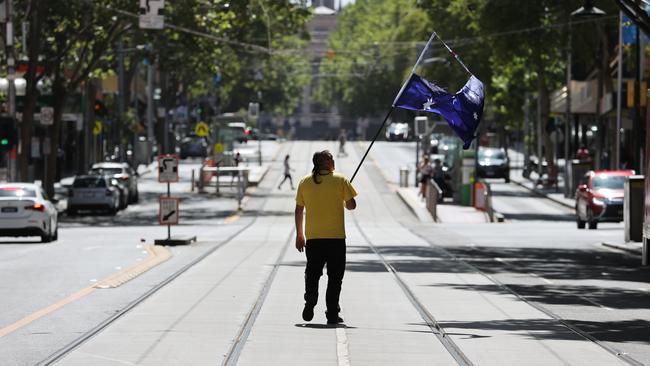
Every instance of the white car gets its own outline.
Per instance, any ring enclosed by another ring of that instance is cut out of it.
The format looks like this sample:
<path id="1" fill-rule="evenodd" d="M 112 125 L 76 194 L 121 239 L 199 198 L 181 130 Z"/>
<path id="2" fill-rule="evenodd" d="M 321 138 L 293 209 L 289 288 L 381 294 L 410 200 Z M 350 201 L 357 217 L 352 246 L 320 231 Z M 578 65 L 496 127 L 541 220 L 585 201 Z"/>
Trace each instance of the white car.
<path id="1" fill-rule="evenodd" d="M 42 242 L 50 242 L 58 239 L 58 214 L 56 208 L 49 200 L 46 194 L 41 187 L 35 184 L 23 183 L 8 183 L 6 184 L 0 184 L 0 236 L 10 236 L 14 237 L 29 236 L 40 236 Z"/>
<path id="2" fill-rule="evenodd" d="M 109 179 L 112 178 L 102 175 L 82 175 L 75 178 L 69 193 L 67 209 L 68 215 L 76 215 L 79 210 L 102 210 L 107 211 L 112 215 L 116 214 L 120 206 L 119 197 L 119 192 L 116 187 L 110 184 Z"/>

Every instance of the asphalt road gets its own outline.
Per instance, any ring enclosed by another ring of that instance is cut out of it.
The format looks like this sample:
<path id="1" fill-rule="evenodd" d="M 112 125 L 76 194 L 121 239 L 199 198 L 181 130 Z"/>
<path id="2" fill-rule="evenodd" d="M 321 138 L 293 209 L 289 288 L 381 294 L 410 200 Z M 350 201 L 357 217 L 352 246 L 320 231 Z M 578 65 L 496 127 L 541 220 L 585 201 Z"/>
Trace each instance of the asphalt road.
<path id="1" fill-rule="evenodd" d="M 37 238 L 2 238 L 0 245 L 0 344 L 0 365 L 33 365 L 97 325 L 169 276 L 244 227 L 251 219 L 250 215 L 236 216 L 237 202 L 228 191 L 225 198 L 190 193 L 191 171 L 198 173 L 200 159 L 187 159 L 180 162 L 180 182 L 171 184 L 171 195 L 181 198 L 180 225 L 172 227 L 172 235 L 197 235 L 201 242 L 187 247 L 168 247 L 172 258 L 117 288 L 97 289 L 93 286 L 115 274 L 125 271 L 146 261 L 149 255 L 146 249 L 154 240 L 166 237 L 167 229 L 157 224 L 158 197 L 166 193 L 166 185 L 158 183 L 155 169 L 143 175 L 139 181 L 140 202 L 132 205 L 115 216 L 100 214 L 70 217 L 60 214 L 59 241 L 42 245 Z M 267 161 L 284 148 L 275 142 L 264 141 L 261 149 Z M 245 158 L 257 153 L 257 143 L 236 145 Z"/>
<path id="2" fill-rule="evenodd" d="M 580 338 L 567 325 L 589 335 L 614 351 L 620 351 L 641 362 L 650 364 L 650 327 L 650 282 L 647 269 L 640 267 L 638 259 L 602 247 L 599 242 L 616 239 L 622 234 L 620 225 L 612 224 L 593 231 L 576 229 L 567 209 L 531 195 L 514 185 L 492 182 L 496 205 L 509 218 L 505 224 L 420 224 L 394 193 L 390 172 L 413 163 L 414 151 L 412 144 L 379 142 L 355 182 L 359 192 L 360 208 L 347 218 L 350 237 L 347 284 L 344 289 L 345 314 L 349 314 L 350 357 L 376 364 L 375 353 L 390 364 L 416 356 L 436 340 L 396 285 L 387 286 L 385 269 L 376 255 L 389 262 L 429 312 L 442 321 L 442 326 L 451 330 L 450 337 L 476 362 L 485 351 L 539 343 L 530 350 L 549 357 L 543 364 L 571 364 L 592 354 L 553 353 L 558 345 L 572 345 Z M 243 250 L 252 244 L 272 259 L 284 241 L 262 236 L 271 230 L 287 231 L 293 194 L 286 185 L 281 192 L 275 188 L 282 176 L 281 156 L 291 153 L 296 179 L 309 173 L 310 153 L 324 147 L 336 151 L 335 143 L 282 143 L 276 155 L 270 146 L 264 156 L 278 156 L 261 190 L 250 190 L 244 213 L 235 215 L 236 200 L 189 193 L 190 170 L 199 168 L 196 162 L 185 161 L 181 166 L 181 182 L 173 186 L 173 193 L 182 197 L 181 225 L 173 228 L 173 234 L 198 234 L 200 242 L 189 246 L 169 248 L 172 258 L 117 288 L 98 289 L 91 286 L 114 274 L 148 259 L 145 245 L 166 234 L 166 230 L 156 225 L 157 198 L 165 189 L 151 173 L 141 180 L 142 202 L 113 217 L 95 216 L 63 220 L 58 243 L 47 244 L 8 242 L 0 246 L 0 361 L 12 365 L 34 365 L 92 329 L 193 261 L 245 228 L 250 238 L 245 247 L 216 252 L 209 257 L 221 265 L 233 266 L 233 259 L 224 254 L 232 252 L 242 256 L 242 268 L 232 268 L 243 277 L 212 285 L 210 292 L 200 293 L 189 304 L 200 304 L 206 296 L 243 298 L 225 319 L 233 328 L 233 334 L 217 332 L 227 350 L 256 296 L 255 290 L 271 267 L 263 257 L 248 257 Z M 305 339 L 305 329 L 294 325 L 300 303 L 286 297 L 300 287 L 302 258 L 293 253 L 278 270 L 281 286 L 269 294 L 269 306 L 262 305 L 260 323 L 251 325 L 259 340 L 243 354 L 243 364 L 254 364 L 277 355 L 276 349 L 289 349 Z M 337 169 L 351 176 L 363 150 L 361 144 L 348 143 L 348 156 L 337 157 Z M 165 328 L 154 324 L 128 322 L 124 323 L 142 333 L 141 327 L 154 326 L 147 334 L 178 334 L 174 323 Z M 110 355 L 119 353 L 120 343 L 110 336 L 110 327 L 104 332 L 110 341 L 100 348 Z M 150 298 L 145 308 L 135 307 L 144 318 L 155 315 L 156 297 Z M 316 343 L 330 338 L 317 326 L 308 332 Z M 525 301 L 541 310 L 537 318 L 530 316 L 530 306 L 519 316 Z M 409 351 L 396 347 L 407 336 L 415 338 Z M 246 227 L 260 216 L 272 226 Z M 193 305 L 179 314 L 179 321 L 199 309 Z M 146 352 L 172 352 L 154 344 Z M 248 286 L 236 286 L 237 280 L 248 281 Z M 179 300 L 177 294 L 168 291 L 168 298 Z M 533 356 L 519 349 L 518 357 Z M 278 324 L 289 326 L 278 334 Z M 398 325 L 404 332 L 393 332 Z"/>
<path id="3" fill-rule="evenodd" d="M 413 226 L 421 234 L 506 285 L 511 290 L 527 300 L 548 310 L 612 348 L 625 353 L 646 364 L 650 363 L 650 270 L 640 266 L 640 259 L 602 247 L 601 242 L 621 242 L 624 236 L 622 223 L 602 223 L 597 230 L 580 230 L 576 228 L 573 210 L 536 195 L 513 183 L 505 183 L 501 180 L 488 180 L 492 188 L 494 209 L 505 216 L 507 223 L 478 225 L 449 224 Z M 383 166 L 384 174 L 390 180 L 395 178 L 385 171 L 397 170 L 399 166 L 414 165 L 414 144 L 379 142 L 371 154 L 378 165 Z M 490 284 L 475 290 L 503 292 L 503 288 Z M 489 326 L 511 329 L 518 325 L 513 321 Z"/>

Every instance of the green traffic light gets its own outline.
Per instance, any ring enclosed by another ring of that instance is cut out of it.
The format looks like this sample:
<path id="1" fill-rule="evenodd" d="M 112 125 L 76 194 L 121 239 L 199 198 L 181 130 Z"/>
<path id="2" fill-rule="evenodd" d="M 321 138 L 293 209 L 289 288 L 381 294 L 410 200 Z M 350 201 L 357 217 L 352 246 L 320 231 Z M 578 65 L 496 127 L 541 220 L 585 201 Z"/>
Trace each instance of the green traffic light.
<path id="1" fill-rule="evenodd" d="M 1 139 L 0 140 L 0 145 L 1 145 L 5 146 L 9 144 L 9 140 L 5 138 Z"/>

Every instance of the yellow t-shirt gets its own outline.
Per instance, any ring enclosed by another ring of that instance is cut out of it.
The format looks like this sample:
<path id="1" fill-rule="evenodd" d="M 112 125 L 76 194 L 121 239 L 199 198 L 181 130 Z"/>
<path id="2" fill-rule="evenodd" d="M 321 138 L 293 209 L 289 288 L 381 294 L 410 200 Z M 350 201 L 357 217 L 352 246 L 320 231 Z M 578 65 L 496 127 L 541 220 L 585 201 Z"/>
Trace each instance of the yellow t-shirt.
<path id="1" fill-rule="evenodd" d="M 320 175 L 318 178 L 320 183 L 316 184 L 313 179 L 311 174 L 302 178 L 299 184 L 296 196 L 296 201 L 297 205 L 306 207 L 306 228 L 305 233 L 306 239 L 345 239 L 344 206 L 345 202 L 355 197 L 357 193 L 348 180 L 341 174 L 334 172 L 326 175 Z"/>

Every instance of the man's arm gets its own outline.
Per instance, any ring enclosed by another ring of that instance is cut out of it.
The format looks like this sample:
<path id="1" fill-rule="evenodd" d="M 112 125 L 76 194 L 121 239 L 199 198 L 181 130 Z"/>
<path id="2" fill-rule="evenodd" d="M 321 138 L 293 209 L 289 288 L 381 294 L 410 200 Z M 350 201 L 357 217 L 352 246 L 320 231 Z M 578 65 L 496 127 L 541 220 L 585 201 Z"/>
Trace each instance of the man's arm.
<path id="1" fill-rule="evenodd" d="M 303 252 L 305 245 L 305 240 L 303 232 L 303 219 L 304 207 L 296 204 L 294 214 L 295 218 L 296 236 L 296 245 L 295 243 L 296 248 L 299 252 Z"/>
<path id="2" fill-rule="evenodd" d="M 351 200 L 345 201 L 345 205 L 346 209 L 350 210 L 354 210 L 356 207 L 356 202 L 354 198 L 349 199 Z"/>

